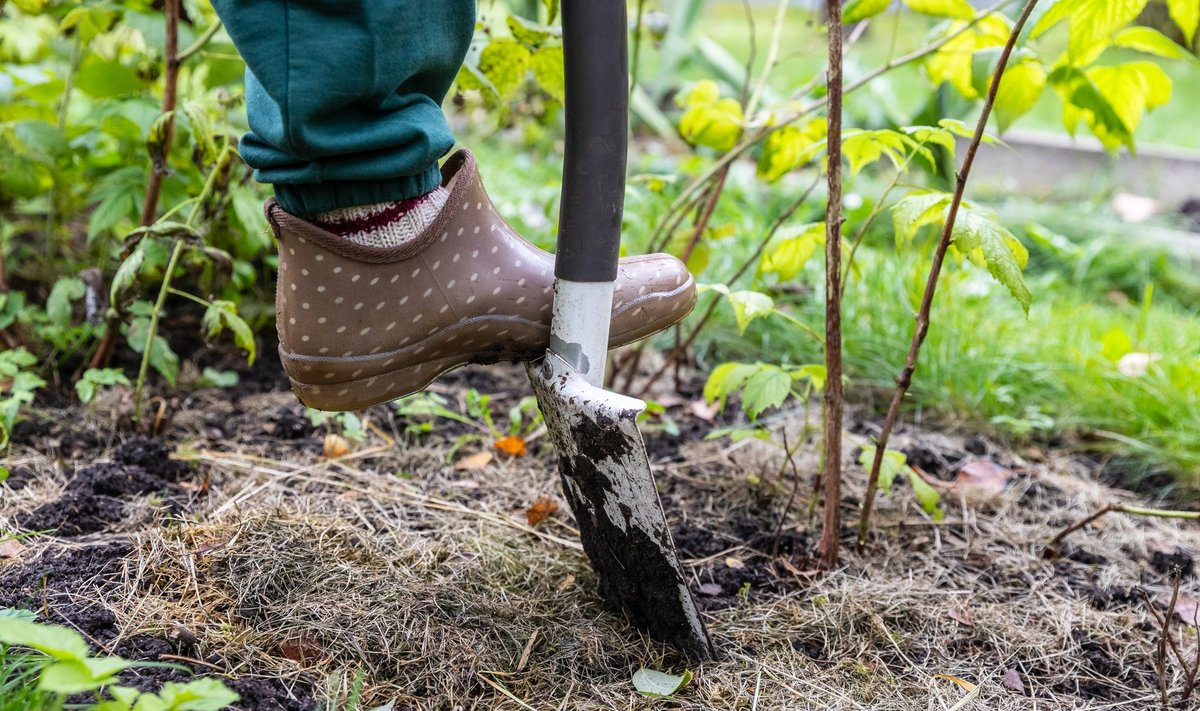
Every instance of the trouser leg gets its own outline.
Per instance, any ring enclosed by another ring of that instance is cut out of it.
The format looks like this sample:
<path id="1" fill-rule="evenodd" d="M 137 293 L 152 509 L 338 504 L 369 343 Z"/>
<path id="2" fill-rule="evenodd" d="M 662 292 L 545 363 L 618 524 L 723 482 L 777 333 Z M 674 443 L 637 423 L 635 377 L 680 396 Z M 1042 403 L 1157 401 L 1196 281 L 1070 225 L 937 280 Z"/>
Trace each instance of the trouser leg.
<path id="1" fill-rule="evenodd" d="M 289 212 L 305 216 L 342 207 L 405 199 L 428 193 L 440 183 L 437 162 L 455 142 L 440 106 L 460 67 L 474 30 L 475 0 L 214 0 L 213 4 L 247 64 L 246 93 L 250 132 L 242 139 L 240 151 L 260 182 L 273 184 L 279 204 Z"/>

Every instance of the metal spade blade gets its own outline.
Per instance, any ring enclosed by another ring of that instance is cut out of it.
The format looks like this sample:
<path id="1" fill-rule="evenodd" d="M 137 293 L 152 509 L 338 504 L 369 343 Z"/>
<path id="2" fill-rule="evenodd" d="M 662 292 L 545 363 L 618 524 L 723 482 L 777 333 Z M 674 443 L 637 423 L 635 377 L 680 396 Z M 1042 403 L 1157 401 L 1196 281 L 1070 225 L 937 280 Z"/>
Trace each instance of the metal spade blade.
<path id="1" fill-rule="evenodd" d="M 694 660 L 711 659 L 714 651 L 684 577 L 652 477 L 644 443 L 635 419 L 645 408 L 644 402 L 591 385 L 566 362 L 551 351 L 542 361 L 525 366 L 558 454 L 563 488 L 579 526 L 583 546 L 598 576 L 601 595 L 612 606 L 625 612 L 636 627 L 645 630 L 653 639 L 672 645 Z"/>

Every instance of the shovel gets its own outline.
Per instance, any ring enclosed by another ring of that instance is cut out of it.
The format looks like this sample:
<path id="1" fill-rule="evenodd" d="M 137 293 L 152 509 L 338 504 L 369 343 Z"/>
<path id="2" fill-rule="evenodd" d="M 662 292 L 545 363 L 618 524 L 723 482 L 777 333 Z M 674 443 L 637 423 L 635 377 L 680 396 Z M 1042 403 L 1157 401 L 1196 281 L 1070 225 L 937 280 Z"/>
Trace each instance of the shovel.
<path id="1" fill-rule="evenodd" d="M 712 658 L 714 650 L 688 588 L 657 493 L 637 420 L 646 403 L 602 389 L 619 248 L 625 183 L 628 121 L 627 22 L 625 0 L 564 0 L 562 10 L 566 95 L 566 134 L 563 183 L 550 346 L 544 358 L 525 366 L 558 454 L 564 491 L 579 526 L 583 546 L 597 574 L 603 598 L 656 640 L 669 644 L 696 661 Z"/>

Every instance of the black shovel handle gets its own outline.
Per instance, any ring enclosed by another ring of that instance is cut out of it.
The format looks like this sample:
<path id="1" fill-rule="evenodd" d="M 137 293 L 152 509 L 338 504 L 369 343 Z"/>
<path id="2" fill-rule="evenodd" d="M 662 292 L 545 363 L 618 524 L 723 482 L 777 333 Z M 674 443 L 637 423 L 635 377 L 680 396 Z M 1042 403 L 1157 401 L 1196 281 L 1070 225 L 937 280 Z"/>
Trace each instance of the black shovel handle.
<path id="1" fill-rule="evenodd" d="M 565 79 L 565 150 L 559 230 L 555 274 L 558 278 L 579 282 L 608 282 L 616 279 L 624 199 L 628 126 L 628 36 L 626 0 L 562 0 L 562 15 Z"/>

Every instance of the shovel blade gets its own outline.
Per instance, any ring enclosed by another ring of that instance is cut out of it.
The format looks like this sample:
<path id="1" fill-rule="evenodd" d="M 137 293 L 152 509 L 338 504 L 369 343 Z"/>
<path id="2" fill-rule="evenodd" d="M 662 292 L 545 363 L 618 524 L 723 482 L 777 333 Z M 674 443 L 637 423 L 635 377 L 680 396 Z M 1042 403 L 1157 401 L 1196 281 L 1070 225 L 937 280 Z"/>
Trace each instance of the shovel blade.
<path id="1" fill-rule="evenodd" d="M 601 595 L 610 605 L 623 611 L 634 624 L 658 641 L 672 645 L 695 661 L 712 658 L 714 650 L 687 585 L 653 480 L 643 439 L 635 421 L 645 403 L 589 385 L 570 365 L 550 351 L 542 361 L 525 365 L 557 452 L 564 491 L 579 526 L 583 546 L 598 576 Z"/>

